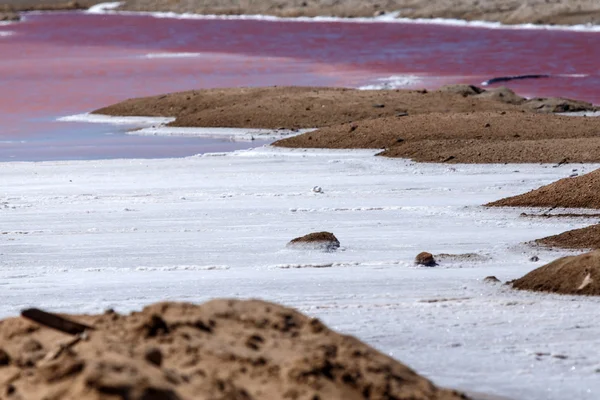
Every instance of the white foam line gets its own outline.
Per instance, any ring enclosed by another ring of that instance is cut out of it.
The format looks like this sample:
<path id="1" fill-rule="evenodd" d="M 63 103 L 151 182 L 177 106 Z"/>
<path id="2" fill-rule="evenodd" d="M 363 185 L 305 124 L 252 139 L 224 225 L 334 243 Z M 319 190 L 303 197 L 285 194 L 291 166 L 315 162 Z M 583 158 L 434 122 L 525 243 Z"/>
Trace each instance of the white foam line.
<path id="1" fill-rule="evenodd" d="M 176 136 L 187 137 L 210 138 L 225 138 L 234 141 L 270 140 L 275 139 L 279 139 L 294 136 L 311 130 L 291 130 L 283 129 L 279 130 L 265 129 L 237 128 L 202 128 L 172 127 L 158 126 L 127 132 L 129 135 L 152 136 Z"/>
<path id="2" fill-rule="evenodd" d="M 0 37 L 6 37 L 11 36 L 15 33 L 12 31 L 0 31 Z"/>
<path id="3" fill-rule="evenodd" d="M 414 75 L 393 75 L 393 76 L 382 78 L 378 78 L 375 83 L 358 87 L 359 90 L 370 90 L 393 89 L 402 88 L 406 87 L 413 86 L 423 81 L 421 77 Z"/>
<path id="4" fill-rule="evenodd" d="M 91 6 L 87 11 L 87 13 L 96 14 L 100 14 L 105 13 L 108 11 L 113 10 L 119 7 L 122 3 L 123 2 L 108 2 L 106 3 L 102 3 Z"/>
<path id="5" fill-rule="evenodd" d="M 193 58 L 205 56 L 207 54 L 199 53 L 194 53 L 190 52 L 186 53 L 170 53 L 167 52 L 163 53 L 149 53 L 141 57 L 146 58 L 153 59 L 158 58 L 162 59 L 163 58 Z"/>
<path id="6" fill-rule="evenodd" d="M 571 25 L 544 25 L 528 24 L 506 25 L 499 22 L 481 21 L 469 21 L 456 19 L 436 18 L 429 19 L 421 18 L 412 19 L 399 17 L 401 12 L 392 12 L 374 17 L 351 18 L 327 16 L 305 17 L 280 17 L 268 15 L 230 15 L 200 14 L 165 12 L 150 12 L 116 11 L 115 9 L 121 3 L 101 3 L 91 8 L 86 12 L 98 14 L 149 15 L 158 18 L 194 19 L 209 20 L 251 20 L 297 22 L 332 22 L 355 23 L 394 23 L 417 24 L 427 24 L 451 26 L 475 28 L 519 30 L 525 29 L 530 30 L 543 30 L 587 32 L 600 32 L 600 25 L 587 24 Z"/>
<path id="7" fill-rule="evenodd" d="M 136 125 L 149 126 L 166 124 L 175 120 L 175 117 L 150 117 L 128 116 L 113 116 L 98 114 L 86 113 L 61 117 L 56 120 L 66 122 L 76 122 L 99 123 L 119 125 Z"/>

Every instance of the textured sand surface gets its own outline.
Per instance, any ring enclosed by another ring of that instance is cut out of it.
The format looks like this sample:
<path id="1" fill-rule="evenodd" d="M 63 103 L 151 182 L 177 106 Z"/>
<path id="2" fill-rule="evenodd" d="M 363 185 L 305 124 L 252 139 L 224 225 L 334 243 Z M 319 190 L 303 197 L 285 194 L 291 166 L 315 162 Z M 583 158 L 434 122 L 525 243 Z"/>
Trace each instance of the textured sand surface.
<path id="1" fill-rule="evenodd" d="M 576 295 L 600 295 L 600 251 L 593 252 L 580 255 L 563 257 L 532 271 L 521 278 L 512 282 L 513 287 L 517 289 Z"/>
<path id="2" fill-rule="evenodd" d="M 197 399 L 341 399 L 450 400 L 468 399 L 464 394 L 439 388 L 407 367 L 354 338 L 334 332 L 317 320 L 276 304 L 261 301 L 215 300 L 199 305 L 180 303 L 158 303 L 126 316 L 110 312 L 101 315 L 68 317 L 94 327 L 79 339 L 39 325 L 21 317 L 0 321 L 0 398 L 43 399 L 152 399 L 156 400 Z"/>

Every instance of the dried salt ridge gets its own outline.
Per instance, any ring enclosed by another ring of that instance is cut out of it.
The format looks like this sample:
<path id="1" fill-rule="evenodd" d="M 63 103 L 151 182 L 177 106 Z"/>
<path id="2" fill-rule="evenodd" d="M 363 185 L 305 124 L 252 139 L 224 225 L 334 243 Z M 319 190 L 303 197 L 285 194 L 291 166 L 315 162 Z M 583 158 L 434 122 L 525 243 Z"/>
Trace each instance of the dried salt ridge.
<path id="1" fill-rule="evenodd" d="M 561 258 L 534 270 L 521 278 L 514 281 L 510 282 L 515 289 L 556 293 L 560 294 L 583 295 L 600 295 L 600 251 L 595 251 L 577 256 L 569 256 Z"/>
<path id="2" fill-rule="evenodd" d="M 324 232 L 314 232 L 301 237 L 296 238 L 290 241 L 287 245 L 287 247 L 297 249 L 308 250 L 331 251 L 335 251 L 340 247 L 340 243 L 333 233 L 322 231 Z"/>
<path id="3" fill-rule="evenodd" d="M 459 400 L 468 397 L 455 391 L 439 388 L 409 368 L 352 337 L 339 334 L 325 327 L 321 322 L 279 305 L 256 300 L 215 300 L 199 305 L 180 303 L 158 303 L 126 316 L 110 312 L 100 315 L 67 317 L 94 327 L 84 335 L 74 337 L 21 318 L 6 319 L 0 323 L 0 397 L 5 398 L 38 399 L 169 399 L 334 399 Z"/>

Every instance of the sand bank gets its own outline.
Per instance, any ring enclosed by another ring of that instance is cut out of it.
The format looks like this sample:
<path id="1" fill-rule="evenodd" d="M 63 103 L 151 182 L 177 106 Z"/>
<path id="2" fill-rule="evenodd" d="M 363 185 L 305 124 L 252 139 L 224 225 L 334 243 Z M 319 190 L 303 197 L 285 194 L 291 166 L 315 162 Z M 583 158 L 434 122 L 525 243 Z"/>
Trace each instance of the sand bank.
<path id="1" fill-rule="evenodd" d="M 296 148 L 368 148 L 383 149 L 382 156 L 408 158 L 420 161 L 460 163 L 515 163 L 534 162 L 557 163 L 566 159 L 572 162 L 600 162 L 600 142 L 596 134 L 600 128 L 600 119 L 547 115 L 553 112 L 593 110 L 598 109 L 588 103 L 556 98 L 542 99 L 525 99 L 504 88 L 489 90 L 463 85 L 452 85 L 436 91 L 416 90 L 363 90 L 330 88 L 286 87 L 215 89 L 183 92 L 129 100 L 94 111 L 93 113 L 120 116 L 176 117 L 168 126 L 185 127 L 225 127 L 286 129 L 315 128 L 319 130 L 276 142 L 276 146 Z"/>

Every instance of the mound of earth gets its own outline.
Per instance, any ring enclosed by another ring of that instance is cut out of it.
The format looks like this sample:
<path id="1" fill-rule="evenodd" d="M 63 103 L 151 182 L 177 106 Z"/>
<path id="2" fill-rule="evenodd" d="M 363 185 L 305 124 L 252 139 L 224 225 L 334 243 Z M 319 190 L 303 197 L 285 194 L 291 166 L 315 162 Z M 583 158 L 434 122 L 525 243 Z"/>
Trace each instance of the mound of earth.
<path id="1" fill-rule="evenodd" d="M 324 232 L 316 232 L 305 235 L 301 237 L 296 238 L 290 241 L 287 246 L 295 248 L 310 249 L 322 250 L 331 251 L 335 250 L 340 247 L 340 242 L 333 233 L 322 231 Z"/>
<path id="2" fill-rule="evenodd" d="M 158 303 L 126 316 L 111 312 L 100 315 L 67 317 L 94 327 L 83 335 L 75 338 L 21 318 L 6 319 L 0 323 L 0 382 L 2 393 L 10 398 L 29 399 L 117 399 L 145 400 L 210 399 L 367 399 L 455 400 L 468 398 L 457 392 L 439 388 L 407 367 L 352 337 L 339 334 L 325 327 L 321 322 L 279 305 L 260 301 L 216 300 L 200 305 L 177 303 Z"/>
<path id="3" fill-rule="evenodd" d="M 485 206 L 518 207 L 542 207 L 581 208 L 600 209 L 600 170 L 596 170 L 581 176 L 570 178 L 565 178 L 527 193 L 503 199 L 489 203 Z M 600 150 L 600 148 L 593 147 L 586 150 L 586 152 L 592 152 Z M 571 162 L 571 158 L 566 158 Z"/>
<path id="4" fill-rule="evenodd" d="M 596 224 L 588 227 L 572 230 L 559 234 L 535 240 L 535 243 L 549 247 L 553 247 L 573 249 L 591 249 L 593 250 L 600 249 L 600 225 Z"/>
<path id="5" fill-rule="evenodd" d="M 550 292 L 562 294 L 593 295 L 600 295 L 600 251 L 594 251 L 583 255 L 563 257 L 534 270 L 521 278 L 511 282 L 512 286 L 517 289 L 535 291 Z"/>
<path id="6" fill-rule="evenodd" d="M 557 163 L 565 159 L 580 162 L 600 162 L 600 119 L 541 114 L 517 111 L 504 111 L 496 112 L 482 111 L 465 113 L 434 113 L 403 116 L 399 117 L 391 116 L 339 124 L 275 142 L 275 146 L 298 148 L 381 148 L 383 156 L 408 158 L 422 162 L 479 163 Z"/>
<path id="7" fill-rule="evenodd" d="M 460 93 L 447 90 L 436 91 L 416 90 L 362 90 L 338 88 L 308 87 L 264 87 L 262 88 L 234 88 L 201 90 L 175 93 L 127 100 L 110 106 L 93 111 L 93 113 L 117 116 L 152 116 L 173 117 L 177 119 L 169 125 L 183 127 L 230 127 L 253 128 L 311 128 L 329 126 L 376 118 L 429 113 L 458 113 L 478 111 L 532 111 L 526 103 L 513 104 L 505 99 L 486 95 L 486 91 L 474 96 L 464 96 Z M 583 103 L 590 110 L 597 109 L 588 103 Z"/>

